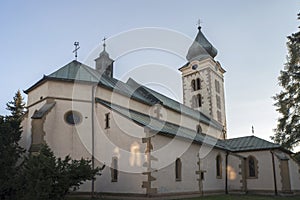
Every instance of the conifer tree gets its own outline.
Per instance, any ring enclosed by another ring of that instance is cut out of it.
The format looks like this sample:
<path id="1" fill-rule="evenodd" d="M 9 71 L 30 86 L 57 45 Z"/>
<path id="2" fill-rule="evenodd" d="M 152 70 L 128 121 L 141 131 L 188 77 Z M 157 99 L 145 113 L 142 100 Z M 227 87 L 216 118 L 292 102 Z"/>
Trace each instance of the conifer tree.
<path id="1" fill-rule="evenodd" d="M 279 84 L 282 88 L 281 92 L 273 97 L 277 103 L 273 104 L 277 107 L 277 111 L 281 114 L 278 120 L 277 128 L 275 130 L 275 134 L 272 138 L 275 142 L 280 144 L 288 149 L 292 149 L 300 143 L 300 33 L 299 31 L 288 36 L 288 40 L 287 44 L 288 52 L 287 61 L 285 65 L 283 70 L 281 70 L 279 78 Z M 298 21 L 300 18 L 300 12 L 298 15 Z"/>
<path id="2" fill-rule="evenodd" d="M 7 108 L 11 113 L 11 117 L 17 120 L 21 121 L 21 118 L 25 112 L 25 105 L 24 100 L 21 94 L 20 90 L 18 90 L 13 98 L 14 99 L 6 104 Z"/>
<path id="3" fill-rule="evenodd" d="M 24 151 L 19 145 L 18 143 L 21 137 L 22 130 L 21 125 L 22 116 L 23 116 L 25 108 L 24 109 L 25 104 L 21 95 L 20 91 L 18 91 L 15 96 L 11 102 L 7 103 L 7 109 L 12 112 L 7 116 L 0 116 L 0 199 L 11 198 L 14 193 L 14 188 L 15 184 L 16 176 L 18 169 L 17 163 L 19 159 Z"/>

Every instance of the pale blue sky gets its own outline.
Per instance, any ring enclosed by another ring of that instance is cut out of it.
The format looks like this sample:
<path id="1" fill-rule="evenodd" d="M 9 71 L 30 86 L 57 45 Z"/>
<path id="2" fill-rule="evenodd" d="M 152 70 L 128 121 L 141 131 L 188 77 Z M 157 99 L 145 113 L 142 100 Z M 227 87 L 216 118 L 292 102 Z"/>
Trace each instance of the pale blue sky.
<path id="1" fill-rule="evenodd" d="M 78 1 L 69 0 L 61 1 L 20 1 L 3 0 L 0 4 L 0 22 L 1 28 L 0 47 L 1 69 L 1 85 L 0 114 L 6 114 L 5 103 L 11 100 L 17 89 L 25 90 L 41 78 L 45 74 L 49 74 L 74 59 L 72 52 L 74 41 L 80 41 L 79 61 L 83 61 L 89 56 L 90 52 L 98 46 L 104 36 L 110 37 L 131 29 L 147 27 L 160 27 L 177 31 L 193 39 L 197 33 L 196 22 L 199 17 L 203 21 L 202 28 L 203 32 L 219 51 L 216 58 L 227 71 L 225 77 L 228 133 L 229 137 L 251 135 L 251 126 L 254 125 L 256 135 L 266 139 L 273 134 L 272 129 L 276 127 L 276 121 L 277 115 L 271 98 L 279 89 L 277 85 L 277 77 L 284 64 L 286 55 L 286 36 L 296 31 L 299 24 L 296 19 L 300 6 L 300 1 L 284 0 L 225 0 L 195 0 L 179 1 L 169 0 L 161 1 L 157 0 L 147 1 L 136 0 L 132 1 L 98 1 L 94 0 Z M 116 74 L 121 76 L 120 71 L 131 70 L 130 59 L 140 59 L 129 55 L 126 62 L 116 62 Z M 176 71 L 185 61 L 178 59 L 170 61 Z M 163 53 L 160 59 L 169 59 Z M 177 93 L 181 93 L 180 87 Z M 123 70 L 118 71 L 118 67 Z"/>

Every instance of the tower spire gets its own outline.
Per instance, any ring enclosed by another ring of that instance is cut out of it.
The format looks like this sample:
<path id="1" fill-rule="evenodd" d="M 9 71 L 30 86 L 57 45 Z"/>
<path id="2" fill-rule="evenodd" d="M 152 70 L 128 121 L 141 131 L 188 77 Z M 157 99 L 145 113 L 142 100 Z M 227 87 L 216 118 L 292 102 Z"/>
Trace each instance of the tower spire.
<path id="1" fill-rule="evenodd" d="M 204 23 L 200 20 L 202 19 L 198 19 L 197 23 L 197 27 L 199 31 L 201 28 L 201 23 Z"/>
<path id="2" fill-rule="evenodd" d="M 199 60 L 209 57 L 214 58 L 217 54 L 217 50 L 207 39 L 202 32 L 200 24 L 201 24 L 201 20 L 198 20 L 198 24 L 197 22 L 198 28 L 198 33 L 195 39 L 189 49 L 186 57 L 188 61 Z"/>
<path id="3" fill-rule="evenodd" d="M 99 57 L 95 59 L 96 63 L 96 69 L 99 73 L 104 74 L 109 77 L 113 77 L 113 64 L 114 60 L 112 60 L 109 56 L 109 55 L 106 51 L 106 42 L 107 38 L 105 36 L 102 40 L 103 44 L 103 50 L 99 55 Z"/>
<path id="4" fill-rule="evenodd" d="M 106 46 L 106 42 L 105 44 L 107 38 L 105 37 L 102 39 L 103 43 L 103 51 L 105 51 Z"/>
<path id="5" fill-rule="evenodd" d="M 75 50 L 74 48 L 73 53 L 75 53 L 75 59 L 77 62 L 77 53 L 80 47 L 79 44 L 79 42 L 74 42 Z"/>

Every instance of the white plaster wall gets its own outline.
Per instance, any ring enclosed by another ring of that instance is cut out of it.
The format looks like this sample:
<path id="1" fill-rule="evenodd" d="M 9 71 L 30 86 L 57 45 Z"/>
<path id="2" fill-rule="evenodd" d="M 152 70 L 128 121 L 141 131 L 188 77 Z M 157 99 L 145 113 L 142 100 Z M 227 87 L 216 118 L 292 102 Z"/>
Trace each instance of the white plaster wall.
<path id="1" fill-rule="evenodd" d="M 45 98 L 50 97 L 65 99 L 70 99 L 91 102 L 92 90 L 92 86 L 90 85 L 84 84 L 55 81 L 47 81 L 40 86 L 35 89 L 28 94 L 28 104 L 29 106 L 39 101 L 41 97 Z M 103 88 L 97 87 L 96 94 L 95 96 L 105 100 L 109 102 L 136 110 L 145 114 L 153 116 L 153 106 L 147 105 L 135 100 L 130 99 L 126 96 L 121 95 L 116 92 L 108 90 Z M 195 130 L 197 125 L 200 123 L 196 120 L 180 113 L 174 111 L 165 107 L 162 107 L 161 111 L 163 115 L 162 119 L 170 122 L 176 124 Z M 201 127 L 204 133 L 220 138 L 222 136 L 222 132 L 206 124 L 201 123 Z M 73 104 L 69 108 L 73 107 L 73 108 L 80 104 L 71 103 Z"/>
<path id="2" fill-rule="evenodd" d="M 291 182 L 291 188 L 292 190 L 296 190 L 300 191 L 300 167 L 298 163 L 294 160 L 291 158 L 289 161 L 289 166 Z"/>
<path id="3" fill-rule="evenodd" d="M 250 155 L 254 156 L 257 159 L 258 163 L 257 162 L 258 168 L 258 178 L 249 179 L 248 177 L 247 182 L 247 189 L 250 190 L 267 190 L 271 191 L 274 190 L 274 180 L 273 176 L 272 157 L 270 151 L 254 151 L 256 152 L 251 152 L 239 153 L 239 155 L 241 155 L 245 157 L 247 157 Z M 279 172 L 279 167 L 278 170 Z"/>
<path id="4" fill-rule="evenodd" d="M 195 173 L 196 170 L 198 170 L 197 161 L 197 157 L 198 149 L 197 145 L 191 144 L 187 142 L 174 139 L 170 139 L 164 136 L 156 135 L 152 140 L 154 150 L 151 154 L 159 160 L 157 161 L 153 161 L 152 164 L 154 168 L 158 170 L 158 172 L 152 174 L 157 180 L 152 183 L 152 187 L 157 188 L 158 193 L 187 192 L 199 191 L 197 179 L 197 175 Z M 182 181 L 176 181 L 175 172 L 175 163 L 174 163 L 177 158 L 180 158 L 182 163 Z"/>
<path id="5" fill-rule="evenodd" d="M 205 179 L 203 182 L 203 186 L 204 192 L 217 191 L 225 191 L 225 168 L 226 170 L 225 163 L 225 154 L 223 151 L 216 149 L 212 149 L 208 155 L 202 160 L 201 161 L 202 166 L 201 168 L 206 171 L 205 174 Z M 221 178 L 217 178 L 216 171 L 216 159 L 217 155 L 221 155 L 222 161 L 222 176 Z M 209 149 L 207 146 L 206 149 L 208 148 Z"/>
<path id="6" fill-rule="evenodd" d="M 36 110 L 38 110 L 45 104 L 45 100 L 42 101 L 36 104 L 35 105 L 28 108 L 28 112 L 26 117 L 23 120 L 21 126 L 22 124 L 22 131 L 23 131 L 21 136 L 20 145 L 27 150 L 31 147 L 32 137 L 31 126 L 32 120 L 31 118 Z M 43 93 L 43 91 L 41 90 L 39 90 L 39 94 Z M 44 89 L 46 89 L 45 87 Z M 35 94 L 37 94 L 36 92 Z"/>
<path id="7" fill-rule="evenodd" d="M 24 148 L 24 149 L 28 151 L 30 147 L 31 143 L 31 133 L 30 129 L 31 125 L 30 122 L 31 122 L 29 117 L 28 119 L 28 113 L 24 118 L 21 124 L 22 130 L 21 138 L 19 142 L 19 145 Z"/>
<path id="8" fill-rule="evenodd" d="M 41 97 L 46 98 L 44 97 L 48 96 L 48 85 L 49 81 L 45 82 L 33 90 L 28 93 L 27 100 L 27 106 L 29 106 L 38 101 L 41 100 Z"/>
<path id="9" fill-rule="evenodd" d="M 144 133 L 142 128 L 115 113 L 111 117 L 111 124 L 110 128 L 106 130 L 103 128 L 104 124 L 104 114 L 112 111 L 98 104 L 96 109 L 95 138 L 95 157 L 101 167 L 103 162 L 107 165 L 101 177 L 97 178 L 96 185 L 96 191 L 125 193 L 129 192 L 136 193 L 144 193 L 145 191 L 141 188 L 141 184 L 144 177 L 139 173 L 141 170 L 141 166 L 130 166 L 130 160 L 132 144 L 138 145 L 140 149 L 140 152 L 144 152 L 144 144 L 140 143 Z M 69 154 L 72 158 L 91 157 L 91 145 L 92 141 L 91 124 L 91 118 L 90 113 L 91 107 L 91 103 L 81 102 L 73 108 L 71 107 L 74 102 L 62 100 L 56 100 L 56 107 L 48 114 L 45 126 L 46 135 L 45 138 L 48 144 L 55 153 L 56 156 L 63 157 Z M 72 109 L 81 113 L 83 117 L 83 121 L 79 125 L 75 126 L 68 125 L 65 121 L 64 118 L 65 113 Z M 111 182 L 111 176 L 109 167 L 114 156 L 118 157 L 118 162 L 120 170 L 118 182 Z M 138 137 L 130 136 L 121 129 L 120 130 L 117 123 L 123 127 L 125 127 L 133 133 L 140 136 Z M 81 187 L 81 191 L 90 191 L 89 182 L 88 184 Z M 139 156 L 143 159 L 142 155 Z M 142 159 L 140 163 L 142 164 Z M 130 171 L 130 173 L 125 172 Z"/>
<path id="10" fill-rule="evenodd" d="M 241 190 L 242 185 L 241 181 L 242 181 L 241 169 L 240 167 L 241 163 L 241 159 L 233 155 L 229 155 L 228 158 L 228 189 L 229 193 L 231 191 Z"/>
<path id="11" fill-rule="evenodd" d="M 185 141 L 179 140 L 175 138 L 171 140 L 165 137 L 158 135 L 156 135 L 153 139 L 154 152 L 151 154 L 158 158 L 158 162 L 153 162 L 153 167 L 160 170 L 152 175 L 158 179 L 153 182 L 153 187 L 157 188 L 159 193 L 186 192 L 199 192 L 199 184 L 197 180 L 200 176 L 195 173 L 200 169 L 197 164 L 198 160 L 197 154 L 200 153 L 204 158 L 201 159 L 201 170 L 206 171 L 204 176 L 203 187 L 204 192 L 224 191 L 225 187 L 225 154 L 223 151 L 214 149 Z M 182 181 L 175 181 L 175 159 L 180 158 L 182 162 Z M 216 177 L 216 157 L 219 153 L 222 158 L 222 178 L 220 179 Z"/>
<path id="12" fill-rule="evenodd" d="M 43 96 L 44 100 L 29 108 L 28 117 L 24 127 L 25 131 L 24 138 L 28 138 L 25 143 L 30 144 L 31 140 L 31 117 L 35 111 L 42 107 L 46 102 L 45 97 L 53 97 L 59 99 L 54 99 L 56 103 L 55 107 L 50 111 L 46 117 L 44 129 L 46 133 L 45 140 L 54 152 L 56 156 L 61 157 L 68 155 L 75 159 L 86 158 L 91 158 L 91 97 L 92 91 L 90 85 L 76 85 L 75 91 L 72 83 L 48 81 L 39 87 L 29 93 L 28 102 L 28 106 L 40 101 L 40 96 Z M 120 171 L 118 182 L 111 182 L 110 168 L 106 167 L 101 177 L 97 178 L 95 187 L 96 191 L 125 193 L 129 192 L 138 193 L 145 193 L 145 189 L 141 188 L 142 181 L 147 179 L 141 172 L 145 169 L 141 166 L 130 166 L 131 149 L 132 145 L 138 145 L 140 153 L 141 160 L 139 165 L 144 163 L 144 158 L 143 153 L 145 150 L 145 144 L 141 143 L 141 138 L 145 136 L 144 129 L 125 118 L 117 114 L 113 113 L 108 109 L 99 104 L 96 104 L 95 141 L 95 156 L 100 167 L 103 163 L 110 165 L 113 156 L 118 156 L 120 167 L 126 170 Z M 176 140 L 171 146 L 172 152 L 177 151 L 181 151 L 185 142 L 190 150 L 186 151 L 182 156 L 183 166 L 183 180 L 170 185 L 166 190 L 170 192 L 187 191 L 198 191 L 198 184 L 195 173 L 197 169 L 197 156 L 199 146 L 182 141 Z M 151 107 L 115 93 L 112 95 L 111 91 L 101 88 L 97 88 L 96 96 L 110 102 L 112 98 L 115 103 L 126 106 L 128 101 L 131 108 L 146 113 Z M 196 127 L 197 121 L 167 109 L 168 120 L 175 123 L 179 120 L 184 120 L 183 125 Z M 68 125 L 64 119 L 65 113 L 71 110 L 79 111 L 82 116 L 82 121 L 79 125 L 75 126 Z M 161 146 L 165 156 L 160 161 L 166 160 L 170 155 L 170 151 L 164 149 L 169 147 L 168 143 L 174 141 L 162 136 L 156 136 L 155 146 Z M 171 163 L 158 172 L 160 175 L 158 182 L 168 180 L 170 173 L 174 176 L 175 170 Z M 207 189 L 222 189 L 225 187 L 219 183 L 216 186 L 214 181 L 209 179 L 205 180 Z M 103 127 L 105 122 L 104 117 L 107 112 L 111 112 L 111 128 L 106 130 Z M 90 183 L 88 182 L 81 187 L 81 191 L 90 191 Z M 210 128 L 203 126 L 204 132 Z M 69 101 L 73 98 L 80 101 Z M 220 180 L 216 182 L 224 182 L 224 180 Z M 162 187 L 160 191 L 165 191 Z M 214 129 L 210 129 L 214 133 Z M 212 175 L 204 175 L 208 177 Z M 159 184 L 161 188 L 163 184 Z"/>
<path id="13" fill-rule="evenodd" d="M 274 154 L 274 160 L 275 170 L 276 178 L 277 190 L 280 191 L 282 190 L 282 185 L 280 171 L 280 161 Z M 272 175 L 272 179 L 271 179 L 273 182 L 274 185 L 274 175 Z M 272 168 L 272 174 L 273 172 L 273 166 Z"/>

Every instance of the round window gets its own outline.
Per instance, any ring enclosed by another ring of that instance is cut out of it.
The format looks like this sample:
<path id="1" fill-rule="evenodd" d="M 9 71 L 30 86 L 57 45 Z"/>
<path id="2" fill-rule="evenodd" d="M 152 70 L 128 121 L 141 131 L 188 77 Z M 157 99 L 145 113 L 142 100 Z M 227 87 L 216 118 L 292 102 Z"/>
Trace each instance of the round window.
<path id="1" fill-rule="evenodd" d="M 68 124 L 72 125 L 76 125 L 80 123 L 82 121 L 82 117 L 80 113 L 76 111 L 68 111 L 65 115 L 65 120 Z"/>

